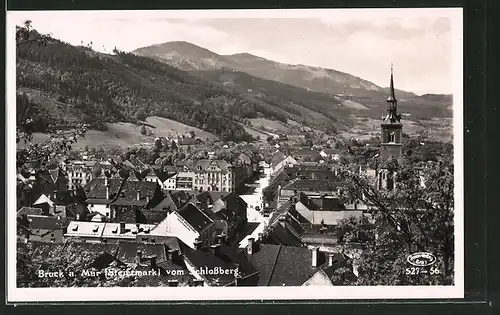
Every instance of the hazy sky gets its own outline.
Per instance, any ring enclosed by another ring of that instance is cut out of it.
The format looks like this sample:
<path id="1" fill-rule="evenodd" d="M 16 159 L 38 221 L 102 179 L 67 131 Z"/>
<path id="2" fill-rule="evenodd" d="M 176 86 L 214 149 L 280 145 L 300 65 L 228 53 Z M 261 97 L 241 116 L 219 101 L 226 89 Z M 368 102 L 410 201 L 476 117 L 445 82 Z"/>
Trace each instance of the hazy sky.
<path id="1" fill-rule="evenodd" d="M 283 63 L 311 65 L 343 71 L 370 81 L 381 86 L 388 86 L 390 63 L 394 63 L 395 83 L 397 88 L 418 93 L 452 93 L 452 48 L 456 38 L 461 35 L 457 21 L 462 15 L 454 9 L 413 10 L 407 9 L 380 10 L 308 10 L 220 11 L 92 12 L 8 12 L 9 22 L 18 24 L 27 19 L 32 20 L 34 27 L 42 33 L 51 33 L 55 37 L 72 44 L 91 43 L 95 50 L 109 52 L 116 46 L 119 50 L 130 51 L 143 46 L 171 41 L 186 41 L 201 46 L 219 54 L 229 54 L 245 52 Z"/>

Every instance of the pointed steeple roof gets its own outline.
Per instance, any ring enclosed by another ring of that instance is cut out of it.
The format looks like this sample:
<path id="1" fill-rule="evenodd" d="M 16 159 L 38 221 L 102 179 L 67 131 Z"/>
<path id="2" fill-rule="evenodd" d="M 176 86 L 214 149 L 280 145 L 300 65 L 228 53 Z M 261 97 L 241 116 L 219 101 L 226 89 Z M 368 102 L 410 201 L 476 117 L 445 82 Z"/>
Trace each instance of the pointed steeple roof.
<path id="1" fill-rule="evenodd" d="M 389 102 L 396 102 L 395 92 L 394 90 L 393 73 L 393 67 L 391 63 L 391 68 L 390 85 L 390 92 L 389 96 L 387 100 Z"/>

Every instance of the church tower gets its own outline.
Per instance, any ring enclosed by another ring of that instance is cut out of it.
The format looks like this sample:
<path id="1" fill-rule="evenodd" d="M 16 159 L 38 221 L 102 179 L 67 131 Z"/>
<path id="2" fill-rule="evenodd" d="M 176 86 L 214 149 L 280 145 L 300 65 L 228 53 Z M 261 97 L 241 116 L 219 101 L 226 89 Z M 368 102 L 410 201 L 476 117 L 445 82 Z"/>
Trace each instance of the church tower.
<path id="1" fill-rule="evenodd" d="M 380 156 L 382 161 L 386 161 L 391 156 L 396 159 L 400 159 L 402 155 L 402 132 L 401 115 L 397 111 L 397 101 L 395 96 L 393 76 L 393 70 L 391 65 L 390 89 L 390 93 L 387 99 L 387 113 L 381 125 L 381 149 Z"/>
<path id="2" fill-rule="evenodd" d="M 395 95 L 393 75 L 392 65 L 391 67 L 390 88 L 389 96 L 387 99 L 387 113 L 381 125 L 381 133 L 380 164 L 377 171 L 377 185 L 379 190 L 395 190 L 397 185 L 396 179 L 397 173 L 397 167 L 391 162 L 399 161 L 402 157 L 402 131 L 401 116 L 397 111 L 397 101 Z"/>

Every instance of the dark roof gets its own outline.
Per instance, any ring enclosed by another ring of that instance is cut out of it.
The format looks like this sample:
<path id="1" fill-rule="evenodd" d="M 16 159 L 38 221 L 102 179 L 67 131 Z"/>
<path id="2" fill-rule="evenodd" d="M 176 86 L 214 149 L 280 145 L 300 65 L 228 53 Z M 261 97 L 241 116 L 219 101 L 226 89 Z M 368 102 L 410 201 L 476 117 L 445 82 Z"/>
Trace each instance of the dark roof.
<path id="1" fill-rule="evenodd" d="M 29 215 L 28 218 L 30 222 L 29 227 L 33 230 L 51 230 L 62 229 L 66 223 L 65 220 L 59 219 L 56 217 L 43 216 L 35 215 Z"/>
<path id="2" fill-rule="evenodd" d="M 75 196 L 72 191 L 58 191 L 55 195 L 56 198 L 54 199 L 51 198 L 52 201 L 57 205 L 68 205 L 77 202 L 77 198 Z"/>
<path id="3" fill-rule="evenodd" d="M 266 236 L 264 238 L 264 243 L 272 244 L 288 246 L 303 247 L 304 245 L 301 240 L 299 236 L 292 232 L 293 228 L 289 224 L 285 224 L 285 226 L 280 225 L 282 224 L 278 224 L 271 228 L 266 232 Z"/>
<path id="4" fill-rule="evenodd" d="M 135 263 L 136 259 L 137 252 L 141 251 L 143 259 L 146 259 L 152 256 L 156 256 L 158 262 L 168 260 L 167 253 L 168 249 L 166 245 L 162 244 L 148 244 L 132 242 L 119 242 L 119 245 L 116 257 L 119 260 L 124 263 Z"/>
<path id="5" fill-rule="evenodd" d="M 293 153 L 294 156 L 307 156 L 318 157 L 320 156 L 319 153 L 311 149 L 307 148 L 302 148 Z"/>
<path id="6" fill-rule="evenodd" d="M 178 211 L 179 215 L 185 220 L 196 230 L 200 232 L 213 222 L 204 212 L 193 204 L 189 203 Z"/>
<path id="7" fill-rule="evenodd" d="M 146 195 L 152 198 L 159 187 L 157 183 L 138 181 L 127 180 L 125 183 L 121 192 L 121 196 L 116 200 L 115 204 L 132 205 L 145 205 L 147 201 Z M 105 179 L 97 178 L 90 181 L 84 188 L 88 199 L 95 200 L 106 200 L 106 194 Z M 119 190 L 121 183 L 121 179 L 108 179 L 109 190 L 110 194 L 110 199 L 113 200 Z M 140 199 L 137 203 L 137 191 L 140 191 Z"/>
<path id="8" fill-rule="evenodd" d="M 278 223 L 278 219 L 284 215 L 285 215 L 285 213 L 289 211 L 292 205 L 293 204 L 289 201 L 288 201 L 283 204 L 277 209 L 273 212 L 269 221 L 268 226 L 272 226 Z"/>
<path id="9" fill-rule="evenodd" d="M 215 268 L 232 269 L 238 268 L 238 270 L 243 280 L 248 277 L 257 273 L 258 271 L 252 263 L 247 258 L 244 252 L 224 244 L 221 244 L 217 253 L 213 253 L 211 249 L 202 249 L 194 250 L 183 244 L 180 245 L 184 248 L 183 253 L 186 259 L 187 259 L 198 269 L 206 268 L 209 270 L 214 270 Z M 233 283 L 235 279 L 233 274 L 214 275 L 206 274 L 204 276 L 213 281 L 216 280 L 219 285 L 224 286 Z"/>
<path id="10" fill-rule="evenodd" d="M 271 160 L 271 167 L 275 167 L 275 166 L 286 158 L 286 155 L 280 151 L 272 155 Z"/>
<path id="11" fill-rule="evenodd" d="M 202 192 L 201 192 L 196 195 L 196 199 L 204 203 L 208 203 L 209 200 L 213 201 L 211 202 L 213 203 L 222 198 L 230 194 L 230 192 L 224 192 L 218 191 L 220 192 L 214 191 L 204 191 Z"/>
<path id="12" fill-rule="evenodd" d="M 281 188 L 284 190 L 313 191 L 333 191 L 337 189 L 338 183 L 323 179 L 300 179 L 292 182 Z"/>
<path id="13" fill-rule="evenodd" d="M 19 217 L 25 215 L 41 215 L 43 211 L 41 208 L 29 207 L 22 207 L 22 208 L 18 210 L 17 215 Z"/>
<path id="14" fill-rule="evenodd" d="M 259 244 L 256 250 L 249 258 L 252 263 L 259 271 L 259 286 L 300 286 L 314 275 L 318 271 L 322 268 L 322 266 L 326 261 L 325 253 L 319 252 L 318 259 L 318 267 L 312 267 L 312 251 L 305 247 L 297 247 L 278 245 Z"/>

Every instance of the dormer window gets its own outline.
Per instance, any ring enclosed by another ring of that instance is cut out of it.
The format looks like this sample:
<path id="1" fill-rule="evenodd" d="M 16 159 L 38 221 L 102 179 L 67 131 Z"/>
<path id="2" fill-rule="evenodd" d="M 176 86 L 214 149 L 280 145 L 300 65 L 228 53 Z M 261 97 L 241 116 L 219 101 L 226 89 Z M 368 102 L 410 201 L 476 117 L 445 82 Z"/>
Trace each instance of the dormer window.
<path id="1" fill-rule="evenodd" d="M 116 227 L 113 231 L 112 229 L 112 233 L 116 233 L 114 234 L 118 233 L 118 227 Z"/>
<path id="2" fill-rule="evenodd" d="M 77 224 L 71 229 L 75 232 L 78 231 L 78 224 Z"/>
<path id="3" fill-rule="evenodd" d="M 97 233 L 99 228 L 99 227 L 100 226 L 96 225 L 93 230 L 94 233 Z"/>

